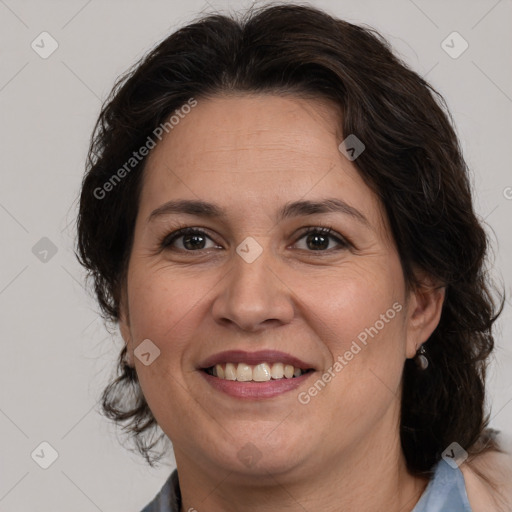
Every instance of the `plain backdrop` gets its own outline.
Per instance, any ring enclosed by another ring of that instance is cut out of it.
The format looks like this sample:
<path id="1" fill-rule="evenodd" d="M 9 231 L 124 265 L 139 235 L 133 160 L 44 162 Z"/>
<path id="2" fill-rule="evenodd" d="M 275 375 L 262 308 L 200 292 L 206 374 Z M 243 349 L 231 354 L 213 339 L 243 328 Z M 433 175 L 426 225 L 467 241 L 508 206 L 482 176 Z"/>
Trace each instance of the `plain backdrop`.
<path id="1" fill-rule="evenodd" d="M 190 21 L 200 12 L 235 11 L 250 5 L 248 1 L 193 0 L 139 1 L 62 0 L 40 1 L 0 0 L 0 68 L 1 150 L 0 223 L 1 232 L 0 275 L 1 350 L 0 365 L 0 512 L 63 511 L 137 512 L 157 494 L 173 467 L 173 455 L 169 454 L 166 465 L 151 470 L 143 459 L 123 449 L 110 422 L 99 414 L 98 398 L 112 373 L 122 339 L 106 332 L 91 294 L 84 289 L 84 274 L 73 254 L 76 206 L 89 138 L 101 105 L 118 75 L 174 30 Z M 510 296 L 512 292 L 512 175 L 511 171 L 512 111 L 512 68 L 510 64 L 512 7 L 511 0 L 410 1 L 314 0 L 309 2 L 351 22 L 368 24 L 380 30 L 402 58 L 444 95 L 454 118 L 468 164 L 472 168 L 477 212 L 486 223 L 494 241 L 494 272 Z M 512 306 L 509 298 L 497 327 L 497 353 L 489 377 L 489 400 L 493 428 L 512 431 Z M 45 59 L 32 47 L 44 36 L 48 52 L 54 39 L 59 48 Z M 52 450 L 47 443 L 59 454 L 50 468 L 42 469 L 36 456 L 52 457 Z M 442 44 L 447 39 L 452 56 Z"/>

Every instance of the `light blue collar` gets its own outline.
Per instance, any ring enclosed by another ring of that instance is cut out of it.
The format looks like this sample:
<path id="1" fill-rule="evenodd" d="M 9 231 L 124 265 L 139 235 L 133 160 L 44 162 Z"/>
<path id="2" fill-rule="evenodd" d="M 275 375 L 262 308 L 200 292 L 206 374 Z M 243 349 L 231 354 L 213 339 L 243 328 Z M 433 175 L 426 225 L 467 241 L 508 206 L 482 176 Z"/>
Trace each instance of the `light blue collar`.
<path id="1" fill-rule="evenodd" d="M 453 468 L 442 459 L 436 464 L 434 474 L 424 492 L 412 512 L 472 512 L 467 495 L 463 475 L 459 468 Z"/>

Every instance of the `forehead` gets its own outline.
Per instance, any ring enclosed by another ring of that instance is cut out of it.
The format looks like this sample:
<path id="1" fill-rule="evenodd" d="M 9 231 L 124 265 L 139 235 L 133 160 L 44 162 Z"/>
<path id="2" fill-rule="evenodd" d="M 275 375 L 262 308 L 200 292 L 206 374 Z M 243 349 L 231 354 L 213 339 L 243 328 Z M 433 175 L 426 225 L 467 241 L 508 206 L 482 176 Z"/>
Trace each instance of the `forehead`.
<path id="1" fill-rule="evenodd" d="M 176 164 L 193 165 L 198 160 L 204 168 L 204 159 L 208 160 L 211 167 L 228 163 L 232 165 L 217 170 L 236 172 L 236 166 L 253 163 L 257 160 L 276 161 L 282 170 L 286 170 L 283 153 L 326 159 L 332 157 L 332 142 L 339 138 L 337 129 L 341 122 L 334 105 L 315 99 L 305 99 L 289 96 L 278 96 L 267 94 L 239 94 L 199 99 L 196 106 L 167 134 L 150 156 L 149 166 L 164 153 Z M 240 160 L 242 153 L 245 158 Z"/>
<path id="2" fill-rule="evenodd" d="M 340 132 L 341 114 L 335 105 L 320 100 L 264 94 L 238 95 L 197 99 L 197 105 L 186 114 L 151 152 L 147 161 L 141 198 L 141 210 L 145 213 L 174 198 L 202 199 L 231 206 L 235 214 L 264 208 L 273 209 L 276 204 L 304 198 L 312 200 L 337 196 L 349 203 L 355 203 L 370 216 L 380 217 L 378 201 L 373 193 L 363 181 L 354 165 L 340 153 L 338 147 L 343 138 Z"/>

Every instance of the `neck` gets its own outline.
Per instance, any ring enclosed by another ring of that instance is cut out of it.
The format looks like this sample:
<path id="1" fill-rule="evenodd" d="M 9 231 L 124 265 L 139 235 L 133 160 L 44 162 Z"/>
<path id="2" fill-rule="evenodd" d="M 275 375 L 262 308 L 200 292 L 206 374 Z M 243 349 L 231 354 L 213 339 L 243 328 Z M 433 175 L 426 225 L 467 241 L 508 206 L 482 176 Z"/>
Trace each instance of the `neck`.
<path id="1" fill-rule="evenodd" d="M 239 476 L 236 472 L 206 464 L 196 464 L 194 460 L 175 449 L 182 496 L 182 511 L 232 512 L 242 510 L 249 512 L 269 512 L 277 510 L 289 511 L 320 510 L 324 512 L 338 512 L 342 510 L 357 510 L 361 512 L 372 512 L 379 510 L 402 512 L 411 512 L 428 484 L 428 479 L 416 477 L 407 472 L 398 434 L 392 442 L 377 434 L 370 442 L 366 441 L 328 457 L 321 457 L 315 462 L 306 462 L 299 467 L 275 476 L 263 469 L 251 476 Z"/>

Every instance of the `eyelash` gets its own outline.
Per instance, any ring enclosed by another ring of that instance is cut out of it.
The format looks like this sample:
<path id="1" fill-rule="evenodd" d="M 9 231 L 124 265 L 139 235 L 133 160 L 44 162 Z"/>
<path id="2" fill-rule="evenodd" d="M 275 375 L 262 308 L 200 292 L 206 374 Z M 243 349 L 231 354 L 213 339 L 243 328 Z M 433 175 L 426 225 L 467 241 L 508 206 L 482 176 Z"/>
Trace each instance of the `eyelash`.
<path id="1" fill-rule="evenodd" d="M 335 236 L 331 233 L 334 229 L 330 226 L 326 227 L 316 226 L 309 226 L 300 234 L 295 243 L 310 234 L 314 233 L 329 237 L 337 242 L 340 248 L 336 249 L 330 249 L 314 251 L 310 250 L 307 252 L 324 253 L 329 253 L 337 250 L 346 249 L 353 246 L 347 238 L 340 235 Z M 159 244 L 160 250 L 178 250 L 169 246 L 178 239 L 187 235 L 200 235 L 213 241 L 207 233 L 201 229 L 189 227 L 182 227 L 163 237 Z M 207 249 L 190 250 L 179 249 L 179 251 L 191 253 L 196 252 L 201 252 Z"/>

